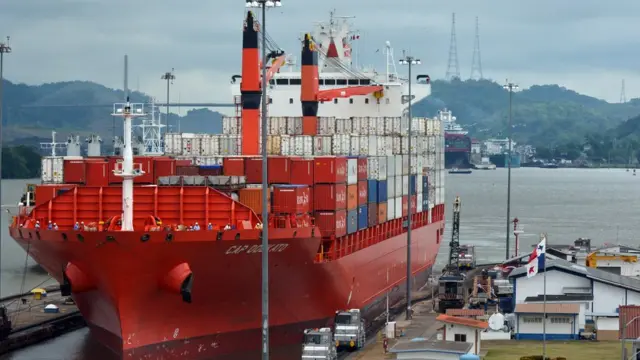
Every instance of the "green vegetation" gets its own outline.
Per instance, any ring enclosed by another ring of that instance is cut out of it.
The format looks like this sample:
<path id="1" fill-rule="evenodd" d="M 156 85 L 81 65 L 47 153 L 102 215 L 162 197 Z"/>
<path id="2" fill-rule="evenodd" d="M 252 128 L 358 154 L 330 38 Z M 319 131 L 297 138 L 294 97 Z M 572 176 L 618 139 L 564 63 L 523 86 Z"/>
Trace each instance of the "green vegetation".
<path id="1" fill-rule="evenodd" d="M 547 356 L 552 359 L 560 357 L 566 358 L 566 360 L 608 360 L 615 359 L 620 357 L 620 343 L 616 341 L 601 341 L 597 342 L 585 341 L 570 341 L 566 342 L 558 341 L 548 341 L 546 346 L 547 352 Z M 482 349 L 487 350 L 487 354 L 482 360 L 512 360 L 534 355 L 542 352 L 542 341 L 519 341 L 511 340 L 509 341 L 482 341 Z"/>
<path id="2" fill-rule="evenodd" d="M 2 178 L 9 179 L 17 179 L 34 178 L 39 176 L 41 166 L 40 155 L 34 148 L 23 145 L 17 145 L 19 146 L 7 147 L 2 148 Z"/>

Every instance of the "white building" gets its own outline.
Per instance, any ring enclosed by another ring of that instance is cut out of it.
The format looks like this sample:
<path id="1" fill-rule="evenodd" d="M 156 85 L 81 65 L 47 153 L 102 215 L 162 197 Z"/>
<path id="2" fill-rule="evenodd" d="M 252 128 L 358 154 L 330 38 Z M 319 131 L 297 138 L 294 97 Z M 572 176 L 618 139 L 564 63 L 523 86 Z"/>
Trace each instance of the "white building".
<path id="1" fill-rule="evenodd" d="M 619 313 L 587 313 L 587 316 L 592 318 L 593 320 L 596 332 L 596 339 L 600 341 L 615 341 L 619 340 L 619 332 L 620 328 L 619 319 Z"/>
<path id="2" fill-rule="evenodd" d="M 577 304 L 563 304 L 559 303 L 553 304 L 537 304 L 517 304 L 515 309 L 516 321 L 515 338 L 518 340 L 543 340 L 543 332 L 548 340 L 571 340 L 578 339 L 578 335 L 580 330 L 578 324 L 578 315 L 581 307 Z M 546 313 L 546 318 L 543 314 Z"/>
<path id="3" fill-rule="evenodd" d="M 547 294 L 546 299 L 546 304 L 575 304 L 579 305 L 578 324 L 580 330 L 584 330 L 586 323 L 586 315 L 589 311 L 590 305 L 593 301 L 593 295 L 589 294 L 556 295 Z M 524 303 L 529 304 L 544 304 L 544 295 L 539 295 L 537 296 L 532 296 L 525 298 Z"/>
<path id="4" fill-rule="evenodd" d="M 476 320 L 476 319 L 445 315 L 440 315 L 435 319 L 442 322 L 445 324 L 443 334 L 443 338 L 447 341 L 464 342 L 472 344 L 472 347 L 468 354 L 478 355 L 481 350 L 481 331 L 488 329 L 488 323 L 485 321 Z"/>
<path id="5" fill-rule="evenodd" d="M 459 360 L 462 355 L 469 354 L 474 345 L 464 342 L 440 341 L 430 341 L 423 340 L 419 341 L 401 341 L 388 351 L 395 355 L 397 360 Z"/>
<path id="6" fill-rule="evenodd" d="M 546 292 L 547 296 L 581 296 L 590 295 L 593 300 L 577 300 L 573 301 L 584 303 L 583 311 L 585 315 L 585 321 L 594 320 L 588 313 L 601 313 L 608 314 L 617 313 L 619 305 L 640 305 L 640 280 L 611 273 L 606 271 L 579 265 L 564 260 L 556 259 L 547 261 L 546 266 L 547 275 Z M 543 272 L 531 278 L 526 278 L 526 267 L 521 267 L 513 270 L 509 276 L 512 280 L 515 305 L 526 303 L 527 298 L 542 296 L 544 277 Z"/>

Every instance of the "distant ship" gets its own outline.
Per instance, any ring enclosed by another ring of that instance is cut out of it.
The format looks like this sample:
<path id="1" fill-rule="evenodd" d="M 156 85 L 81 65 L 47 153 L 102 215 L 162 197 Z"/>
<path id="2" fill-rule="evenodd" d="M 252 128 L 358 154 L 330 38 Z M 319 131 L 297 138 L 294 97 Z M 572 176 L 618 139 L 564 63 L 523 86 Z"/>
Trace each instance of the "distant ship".
<path id="1" fill-rule="evenodd" d="M 499 168 L 505 168 L 509 166 L 509 157 L 508 153 L 509 141 L 508 137 L 503 139 L 491 139 L 484 141 L 485 155 L 489 157 L 489 161 L 494 164 Z M 511 168 L 519 168 L 521 165 L 521 155 L 517 152 L 513 150 L 517 144 L 512 139 L 511 144 L 512 149 L 511 156 Z"/>
<path id="2" fill-rule="evenodd" d="M 449 169 L 454 168 L 463 169 L 470 168 L 471 139 L 468 135 L 468 131 L 461 127 L 456 121 L 456 117 L 452 115 L 452 111 L 445 109 L 439 111 L 437 116 L 444 128 L 445 138 L 445 168 Z"/>

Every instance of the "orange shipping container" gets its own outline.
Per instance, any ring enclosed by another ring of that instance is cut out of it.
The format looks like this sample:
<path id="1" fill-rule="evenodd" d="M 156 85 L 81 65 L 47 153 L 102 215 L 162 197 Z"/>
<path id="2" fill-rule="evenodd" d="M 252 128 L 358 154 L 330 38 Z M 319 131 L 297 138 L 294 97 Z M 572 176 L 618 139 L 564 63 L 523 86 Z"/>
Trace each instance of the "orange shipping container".
<path id="1" fill-rule="evenodd" d="M 347 210 L 352 210 L 357 209 L 358 205 L 358 187 L 357 183 L 352 185 L 348 185 L 347 188 Z"/>
<path id="2" fill-rule="evenodd" d="M 238 198 L 239 202 L 245 205 L 253 210 L 256 214 L 261 215 L 263 211 L 262 206 L 262 190 L 261 186 L 256 188 L 248 188 L 240 189 L 238 193 Z M 270 190 L 267 196 L 270 205 L 270 198 L 271 193 Z M 266 210 L 269 211 L 269 209 Z"/>
<path id="3" fill-rule="evenodd" d="M 223 161 L 223 174 L 226 176 L 245 176 L 245 158 L 240 157 L 236 158 L 225 157 Z"/>
<path id="4" fill-rule="evenodd" d="M 387 221 L 387 202 L 383 202 L 378 204 L 378 211 L 377 209 L 378 217 L 378 224 L 381 224 Z"/>

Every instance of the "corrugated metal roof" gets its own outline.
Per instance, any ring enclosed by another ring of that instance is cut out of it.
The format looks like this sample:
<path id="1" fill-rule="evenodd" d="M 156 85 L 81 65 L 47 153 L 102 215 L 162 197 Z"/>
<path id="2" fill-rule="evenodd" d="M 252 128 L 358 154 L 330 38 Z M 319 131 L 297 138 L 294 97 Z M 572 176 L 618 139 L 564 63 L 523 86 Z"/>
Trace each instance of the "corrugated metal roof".
<path id="1" fill-rule="evenodd" d="M 619 306 L 619 328 L 620 330 L 619 337 L 622 337 L 622 330 L 626 324 L 626 329 L 624 335 L 625 339 L 636 339 L 640 337 L 640 306 L 634 305 Z"/>
<path id="2" fill-rule="evenodd" d="M 546 312 L 548 314 L 579 314 L 580 310 L 580 305 L 575 303 L 571 304 L 565 303 L 555 303 L 551 304 L 547 303 L 546 306 L 542 303 L 531 303 L 527 304 L 517 304 L 514 313 L 542 313 Z"/>
<path id="3" fill-rule="evenodd" d="M 414 352 L 421 351 L 445 351 L 466 354 L 471 348 L 473 344 L 465 342 L 443 341 L 400 341 L 395 346 L 390 349 L 390 353 Z"/>
<path id="4" fill-rule="evenodd" d="M 546 262 L 546 269 L 557 269 L 569 272 L 581 276 L 619 287 L 628 289 L 640 292 L 640 280 L 625 276 L 615 274 L 602 270 L 581 266 L 565 260 L 555 259 L 554 260 Z M 526 275 L 526 267 L 519 267 L 510 273 L 509 277 L 517 277 Z"/>
<path id="5" fill-rule="evenodd" d="M 446 315 L 453 316 L 481 316 L 485 315 L 484 310 L 480 309 L 455 309 L 451 308 L 446 310 Z"/>
<path id="6" fill-rule="evenodd" d="M 546 294 L 546 301 L 593 301 L 593 295 L 552 295 Z M 539 295 L 537 296 L 532 296 L 525 298 L 525 302 L 543 302 L 545 299 L 544 295 Z"/>
<path id="7" fill-rule="evenodd" d="M 488 329 L 488 322 L 484 321 L 476 320 L 476 319 L 453 316 L 446 315 L 441 313 L 436 319 L 436 320 L 447 323 L 483 329 Z"/>

